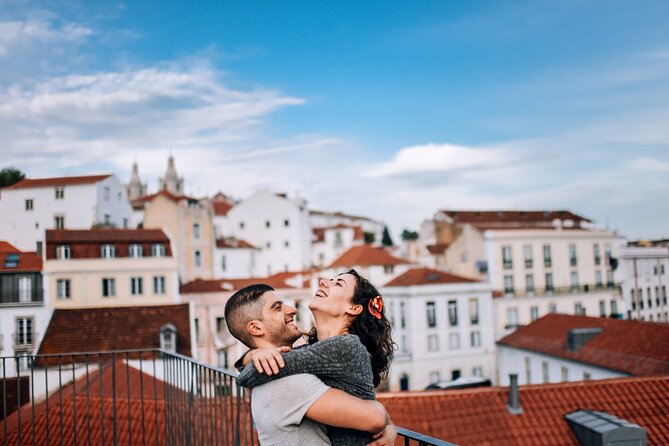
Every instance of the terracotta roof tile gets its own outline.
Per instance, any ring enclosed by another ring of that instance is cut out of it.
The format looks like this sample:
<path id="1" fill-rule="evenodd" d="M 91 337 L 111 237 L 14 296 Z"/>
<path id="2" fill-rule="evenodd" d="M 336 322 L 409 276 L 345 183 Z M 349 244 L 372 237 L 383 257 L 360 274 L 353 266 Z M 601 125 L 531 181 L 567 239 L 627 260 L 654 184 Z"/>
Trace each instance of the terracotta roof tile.
<path id="1" fill-rule="evenodd" d="M 152 201 L 158 197 L 164 197 L 176 203 L 182 200 L 194 200 L 199 201 L 198 199 L 184 195 L 176 195 L 172 193 L 165 189 L 162 189 L 155 193 L 138 198 L 130 202 L 134 209 L 142 208 L 145 203 Z"/>
<path id="2" fill-rule="evenodd" d="M 458 283 L 474 283 L 479 282 L 478 280 L 456 275 L 441 271 L 429 268 L 415 268 L 409 270 L 387 283 L 384 287 L 401 287 L 423 285 L 447 284 Z"/>
<path id="3" fill-rule="evenodd" d="M 35 252 L 25 252 L 18 249 L 9 243 L 0 240 L 0 272 L 5 272 L 9 273 L 16 272 L 38 272 L 42 270 L 43 262 L 42 257 Z M 15 267 L 9 266 L 8 267 L 7 258 L 10 254 L 18 255 L 18 262 Z"/>
<path id="4" fill-rule="evenodd" d="M 523 349 L 615 370 L 635 375 L 669 374 L 669 324 L 638 321 L 588 317 L 559 314 L 549 314 L 497 341 L 500 345 Z M 579 328 L 601 328 L 602 332 L 598 334 L 577 351 L 567 350 L 567 330 Z"/>
<path id="5" fill-rule="evenodd" d="M 105 174 L 101 175 L 76 176 L 68 177 L 58 177 L 34 179 L 25 179 L 5 188 L 6 189 L 16 189 L 39 188 L 45 187 L 66 186 L 88 184 L 97 183 L 113 175 L 110 174 Z"/>
<path id="6" fill-rule="evenodd" d="M 37 354 L 46 354 L 160 348 L 159 330 L 166 324 L 174 325 L 177 332 L 177 352 L 191 356 L 190 304 L 173 305 L 120 307 L 73 309 L 55 309 Z"/>
<path id="7" fill-rule="evenodd" d="M 376 247 L 366 244 L 356 246 L 352 247 L 346 251 L 330 265 L 331 268 L 359 266 L 382 265 L 391 265 L 410 264 L 410 262 L 392 255 L 382 248 Z"/>
<path id="8" fill-rule="evenodd" d="M 493 229 L 554 229 L 553 225 L 553 221 L 557 219 L 564 221 L 570 219 L 573 223 L 573 227 L 567 227 L 563 226 L 563 229 L 581 229 L 581 223 L 589 223 L 592 221 L 566 210 L 537 211 L 500 210 L 494 211 L 465 211 L 443 210 L 439 211 L 457 224 L 471 224 L 480 230 Z"/>
<path id="9" fill-rule="evenodd" d="M 216 239 L 216 247 L 224 249 L 226 248 L 231 249 L 260 249 L 245 240 L 228 237 L 226 238 Z"/>
<path id="10" fill-rule="evenodd" d="M 229 211 L 234 207 L 234 204 L 227 201 L 219 200 L 211 201 L 215 216 L 226 216 Z"/>
<path id="11" fill-rule="evenodd" d="M 298 276 L 304 276 L 301 289 L 309 286 L 308 280 L 313 272 L 307 271 L 305 272 L 285 272 L 265 277 L 240 278 L 232 279 L 197 279 L 180 286 L 180 293 L 188 294 L 193 293 L 228 292 L 232 292 L 253 284 L 257 284 L 261 283 L 266 284 L 276 289 L 283 289 L 298 288 L 290 281 Z"/>
<path id="12" fill-rule="evenodd" d="M 669 444 L 669 376 L 662 376 L 526 386 L 520 386 L 520 402 L 523 409 L 523 414 L 511 415 L 506 408 L 508 388 L 490 388 L 419 392 L 381 393 L 376 396 L 385 407 L 396 425 L 456 444 L 485 446 L 548 445 L 562 446 L 579 444 L 564 418 L 566 414 L 579 409 L 589 409 L 603 411 L 644 427 L 648 433 L 649 445 Z"/>
<path id="13" fill-rule="evenodd" d="M 354 229 L 354 240 L 363 240 L 364 234 L 361 226 L 357 225 L 337 224 L 337 225 L 322 227 L 312 227 L 313 239 L 314 243 L 324 242 L 325 238 L 325 232 L 330 230 L 343 229 Z"/>

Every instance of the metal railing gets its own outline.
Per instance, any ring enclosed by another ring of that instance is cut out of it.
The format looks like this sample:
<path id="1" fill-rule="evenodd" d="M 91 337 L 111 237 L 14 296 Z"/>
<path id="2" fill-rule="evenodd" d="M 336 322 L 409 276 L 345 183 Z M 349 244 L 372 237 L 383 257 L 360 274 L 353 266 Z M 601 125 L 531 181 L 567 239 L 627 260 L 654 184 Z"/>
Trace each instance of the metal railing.
<path id="1" fill-rule="evenodd" d="M 129 350 L 119 351 L 1 357 L 0 445 L 157 445 L 257 445 L 258 441 L 251 417 L 248 391 L 236 384 L 236 372 L 212 366 L 182 355 L 161 350 Z M 424 446 L 447 446 L 452 444 L 398 427 L 398 444 Z"/>

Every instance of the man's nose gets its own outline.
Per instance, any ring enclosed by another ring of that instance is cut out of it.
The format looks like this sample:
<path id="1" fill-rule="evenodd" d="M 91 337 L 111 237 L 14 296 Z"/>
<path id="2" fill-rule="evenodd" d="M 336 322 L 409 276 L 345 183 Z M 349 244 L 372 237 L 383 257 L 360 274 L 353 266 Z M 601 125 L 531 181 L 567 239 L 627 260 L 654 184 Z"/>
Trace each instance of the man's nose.
<path id="1" fill-rule="evenodd" d="M 297 309 L 293 306 L 284 304 L 285 313 L 289 315 L 293 315 L 297 313 Z"/>

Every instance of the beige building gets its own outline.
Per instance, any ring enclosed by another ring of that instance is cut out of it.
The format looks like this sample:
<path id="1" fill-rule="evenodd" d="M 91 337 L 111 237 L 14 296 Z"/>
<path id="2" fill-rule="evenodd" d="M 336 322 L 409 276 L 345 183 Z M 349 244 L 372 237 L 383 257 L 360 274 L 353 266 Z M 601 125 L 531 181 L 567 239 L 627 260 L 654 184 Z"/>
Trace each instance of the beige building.
<path id="1" fill-rule="evenodd" d="M 177 263 L 170 240 L 162 230 L 124 229 L 93 229 L 89 230 L 46 230 L 46 256 L 43 267 L 46 299 L 51 308 L 80 308 L 159 305 L 179 303 Z"/>
<path id="2" fill-rule="evenodd" d="M 142 212 L 143 216 L 142 227 L 148 229 L 162 229 L 171 236 L 175 250 L 175 256 L 178 261 L 179 276 L 182 283 L 188 282 L 196 279 L 208 279 L 213 277 L 213 255 L 215 244 L 215 238 L 211 207 L 206 201 L 182 195 L 175 195 L 166 190 L 162 190 L 157 193 L 132 201 L 133 209 Z"/>

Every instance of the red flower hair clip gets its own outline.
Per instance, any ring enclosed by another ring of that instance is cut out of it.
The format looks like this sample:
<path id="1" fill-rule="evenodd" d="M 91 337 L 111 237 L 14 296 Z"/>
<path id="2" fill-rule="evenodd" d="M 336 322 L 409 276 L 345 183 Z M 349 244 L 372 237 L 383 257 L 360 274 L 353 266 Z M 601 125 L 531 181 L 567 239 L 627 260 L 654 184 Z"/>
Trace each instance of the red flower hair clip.
<path id="1" fill-rule="evenodd" d="M 377 319 L 381 319 L 382 315 L 383 306 L 383 302 L 381 296 L 377 296 L 368 302 L 368 309 L 371 315 Z"/>

